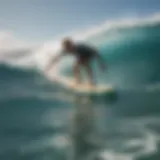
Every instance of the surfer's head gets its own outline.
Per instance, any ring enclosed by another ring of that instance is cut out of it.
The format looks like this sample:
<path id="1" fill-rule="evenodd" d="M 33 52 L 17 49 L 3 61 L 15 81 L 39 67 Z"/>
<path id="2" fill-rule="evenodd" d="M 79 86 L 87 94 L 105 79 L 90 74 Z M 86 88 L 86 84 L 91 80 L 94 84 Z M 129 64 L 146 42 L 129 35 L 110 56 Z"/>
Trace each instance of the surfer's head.
<path id="1" fill-rule="evenodd" d="M 62 44 L 62 46 L 66 51 L 71 52 L 74 50 L 74 41 L 73 43 L 72 39 L 68 38 L 64 38 L 66 39 L 63 39 Z"/>

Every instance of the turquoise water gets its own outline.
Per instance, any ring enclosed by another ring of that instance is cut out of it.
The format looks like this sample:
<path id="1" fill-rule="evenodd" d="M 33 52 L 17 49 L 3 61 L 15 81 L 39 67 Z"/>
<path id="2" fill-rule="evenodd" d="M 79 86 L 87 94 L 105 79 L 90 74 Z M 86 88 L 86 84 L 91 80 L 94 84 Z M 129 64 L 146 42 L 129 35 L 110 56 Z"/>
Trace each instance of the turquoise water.
<path id="1" fill-rule="evenodd" d="M 98 83 L 112 84 L 115 88 L 117 94 L 93 97 L 78 96 L 69 92 L 57 84 L 46 79 L 41 72 L 31 68 L 27 69 L 20 66 L 15 66 L 5 62 L 1 63 L 0 68 L 1 77 L 0 82 L 0 159 L 9 160 L 29 160 L 72 159 L 89 159 L 120 160 L 159 160 L 160 156 L 160 73 L 160 24 L 147 26 L 118 28 L 112 30 L 87 39 L 87 43 L 92 43 L 97 46 L 100 52 L 108 65 L 108 71 L 105 73 L 101 73 L 96 66 L 95 71 L 96 78 Z M 70 65 L 66 65 L 64 71 L 66 75 L 70 73 Z"/>

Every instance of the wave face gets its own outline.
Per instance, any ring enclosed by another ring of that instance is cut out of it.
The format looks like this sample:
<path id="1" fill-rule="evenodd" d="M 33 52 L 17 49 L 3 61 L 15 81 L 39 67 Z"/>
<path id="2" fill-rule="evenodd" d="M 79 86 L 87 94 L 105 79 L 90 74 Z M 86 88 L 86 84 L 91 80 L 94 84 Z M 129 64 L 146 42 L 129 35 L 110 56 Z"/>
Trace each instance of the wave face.
<path id="1" fill-rule="evenodd" d="M 160 27 L 158 24 L 157 26 L 147 27 L 148 26 L 142 27 L 136 27 L 128 29 L 121 29 L 119 30 L 115 33 L 110 33 L 111 38 L 114 34 L 118 34 L 118 36 L 116 40 L 116 42 L 105 42 L 107 38 L 107 34 L 105 40 L 104 38 L 100 46 L 100 50 L 109 64 L 109 72 L 107 77 L 110 81 L 120 85 L 142 85 L 155 84 L 160 82 L 160 76 L 158 72 L 160 68 L 160 53 L 159 55 L 160 49 L 159 45 L 160 43 Z"/>
<path id="2" fill-rule="evenodd" d="M 40 160 L 47 159 L 61 159 L 59 160 L 71 159 L 66 157 L 70 156 L 71 152 L 75 152 L 78 158 L 82 156 L 82 159 L 92 160 L 96 159 L 109 160 L 148 160 L 152 159 L 156 160 L 160 160 L 160 149 L 159 145 L 160 139 L 160 74 L 159 75 L 160 67 L 160 16 L 157 15 L 150 18 L 113 21 L 104 24 L 90 29 L 69 34 L 73 39 L 87 43 L 97 47 L 100 53 L 108 65 L 108 71 L 105 73 L 100 72 L 97 64 L 93 63 L 94 71 L 97 83 L 109 83 L 114 85 L 118 95 L 109 97 L 105 96 L 95 97 L 84 97 L 74 95 L 65 90 L 53 82 L 48 81 L 43 74 L 44 69 L 51 57 L 55 55 L 60 48 L 60 41 L 63 36 L 52 41 L 38 46 L 31 46 L 25 43 L 21 43 L 17 39 L 5 34 L 2 37 L 0 32 L 0 73 L 1 73 L 0 84 L 0 159 L 19 159 L 23 160 L 30 159 Z M 56 71 L 67 76 L 72 76 L 71 68 L 74 60 L 69 57 L 61 61 Z M 88 114 L 95 113 L 94 126 L 95 131 L 90 130 L 92 125 L 86 116 L 79 115 L 77 107 L 84 108 L 91 107 Z M 68 137 L 71 128 L 78 134 L 72 140 Z M 85 107 L 81 102 L 89 102 Z M 74 122 L 75 126 L 70 126 L 70 121 Z M 78 113 L 73 116 L 73 110 Z M 7 46 L 9 40 L 12 45 Z M 74 146 L 70 151 L 70 146 L 74 144 Z M 51 74 L 55 74 L 54 68 Z M 84 154 L 87 158 L 83 158 Z M 1 42 L 4 42 L 2 47 Z M 82 132 L 81 128 L 85 129 Z"/>

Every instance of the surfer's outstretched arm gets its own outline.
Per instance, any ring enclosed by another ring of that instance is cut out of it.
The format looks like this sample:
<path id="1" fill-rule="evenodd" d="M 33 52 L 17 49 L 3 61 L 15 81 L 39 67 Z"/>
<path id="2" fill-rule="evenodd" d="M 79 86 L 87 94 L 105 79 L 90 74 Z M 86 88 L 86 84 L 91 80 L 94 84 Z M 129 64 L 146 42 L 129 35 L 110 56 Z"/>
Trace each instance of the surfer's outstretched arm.
<path id="1" fill-rule="evenodd" d="M 65 54 L 61 53 L 59 54 L 55 57 L 52 59 L 51 60 L 48 65 L 47 64 L 46 71 L 48 71 L 52 66 L 53 68 L 53 64 L 54 65 L 60 61 L 60 60 L 64 55 Z"/>

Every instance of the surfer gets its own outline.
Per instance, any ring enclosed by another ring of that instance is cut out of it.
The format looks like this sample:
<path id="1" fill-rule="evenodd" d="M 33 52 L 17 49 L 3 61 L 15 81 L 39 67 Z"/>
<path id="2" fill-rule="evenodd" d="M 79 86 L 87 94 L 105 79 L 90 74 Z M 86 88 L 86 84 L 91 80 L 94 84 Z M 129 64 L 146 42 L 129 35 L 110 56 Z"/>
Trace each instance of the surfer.
<path id="1" fill-rule="evenodd" d="M 74 65 L 73 67 L 73 71 L 76 81 L 78 84 L 82 82 L 81 76 L 80 72 L 81 68 L 84 68 L 87 73 L 89 82 L 89 85 L 94 86 L 92 85 L 96 85 L 95 84 L 93 76 L 93 73 L 91 65 L 91 61 L 95 58 L 99 61 L 100 67 L 104 72 L 105 68 L 105 64 L 103 60 L 100 55 L 96 49 L 84 44 L 77 44 L 73 42 L 70 38 L 65 38 L 62 42 L 62 49 L 58 55 L 54 58 L 53 58 L 49 64 L 46 69 L 50 69 L 52 65 L 58 62 L 64 55 L 69 54 L 75 56 L 76 60 Z"/>

